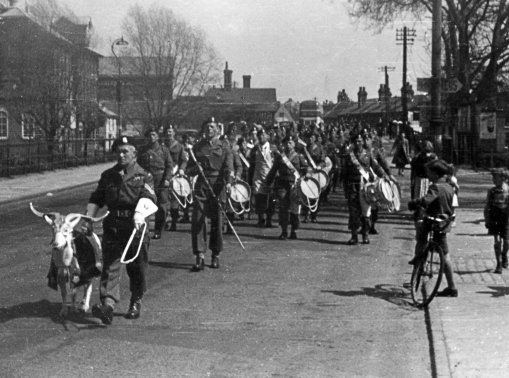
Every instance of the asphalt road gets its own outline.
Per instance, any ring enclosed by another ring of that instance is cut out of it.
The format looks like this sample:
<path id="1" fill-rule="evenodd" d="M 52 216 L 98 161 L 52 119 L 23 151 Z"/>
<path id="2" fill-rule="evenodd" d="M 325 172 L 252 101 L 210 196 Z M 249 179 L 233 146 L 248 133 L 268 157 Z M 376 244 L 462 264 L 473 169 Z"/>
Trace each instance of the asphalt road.
<path id="1" fill-rule="evenodd" d="M 29 211 L 27 202 L 0 206 L 1 227 L 0 282 L 2 289 L 0 311 L 0 377 L 373 377 L 431 377 L 436 375 L 425 312 L 413 307 L 405 283 L 410 282 L 410 269 L 406 263 L 412 254 L 413 224 L 402 215 L 383 213 L 379 226 L 380 235 L 372 237 L 371 245 L 348 246 L 347 217 L 342 197 L 336 193 L 324 208 L 317 224 L 303 224 L 297 241 L 278 241 L 279 229 L 259 229 L 254 227 L 255 220 L 238 222 L 235 226 L 247 249 L 242 251 L 233 236 L 226 236 L 225 250 L 221 256 L 221 269 L 193 273 L 189 271 L 194 261 L 190 246 L 190 224 L 180 224 L 177 232 L 164 234 L 161 240 L 152 242 L 150 250 L 149 290 L 144 299 L 141 320 L 124 320 L 129 298 L 127 275 L 123 277 L 122 302 L 117 306 L 113 325 L 104 328 L 90 314 L 72 315 L 65 323 L 58 315 L 61 294 L 47 288 L 45 276 L 49 265 L 50 226 Z M 34 204 L 43 211 L 82 212 L 93 186 L 33 200 Z M 92 304 L 98 301 L 97 284 L 92 295 Z"/>

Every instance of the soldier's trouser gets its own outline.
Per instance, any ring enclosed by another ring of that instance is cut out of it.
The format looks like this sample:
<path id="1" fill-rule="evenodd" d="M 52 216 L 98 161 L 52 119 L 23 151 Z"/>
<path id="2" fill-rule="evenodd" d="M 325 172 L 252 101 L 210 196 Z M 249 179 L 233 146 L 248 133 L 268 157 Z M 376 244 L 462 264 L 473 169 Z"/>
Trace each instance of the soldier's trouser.
<path id="1" fill-rule="evenodd" d="M 354 183 L 349 183 L 344 185 L 345 191 L 345 196 L 347 200 L 348 204 L 349 216 L 349 229 L 353 232 L 357 232 L 362 226 L 362 232 L 364 232 L 366 227 L 369 229 L 369 218 L 371 214 L 371 208 L 365 201 L 361 193 L 361 185 L 359 181 Z"/>
<path id="2" fill-rule="evenodd" d="M 155 215 L 155 220 L 154 231 L 161 233 L 165 224 L 167 215 L 168 190 L 168 188 L 163 187 L 164 183 L 162 173 L 154 175 L 154 187 L 156 188 L 156 192 L 158 209 Z"/>
<path id="3" fill-rule="evenodd" d="M 208 248 L 212 251 L 214 255 L 218 255 L 223 249 L 222 227 L 223 221 L 223 215 L 216 199 L 203 193 L 196 191 L 193 205 L 191 230 L 192 242 L 192 247 L 194 255 L 204 254 L 207 250 L 207 217 L 210 218 L 210 238 L 208 241 Z"/>
<path id="4" fill-rule="evenodd" d="M 100 281 L 100 299 L 102 303 L 109 305 L 113 307 L 120 301 L 120 281 L 122 265 L 120 262 L 121 257 L 132 231 L 132 219 L 128 219 L 131 228 L 129 232 L 125 229 L 120 232 L 112 232 L 105 227 L 102 244 L 103 252 L 103 268 Z M 140 302 L 147 288 L 146 277 L 146 273 L 148 265 L 148 252 L 150 240 L 146 231 L 138 257 L 132 262 L 126 265 L 126 271 L 130 282 L 131 302 Z M 135 237 L 132 242 L 126 257 L 127 260 L 135 256 L 141 240 L 140 237 Z"/>
<path id="5" fill-rule="evenodd" d="M 258 193 L 259 194 L 255 194 L 255 210 L 257 214 L 265 214 L 270 217 L 274 214 L 275 210 L 274 202 L 272 196 L 272 194 Z"/>
<path id="6" fill-rule="evenodd" d="M 288 229 L 288 224 L 292 223 L 292 228 L 297 229 L 299 225 L 298 223 L 299 221 L 298 216 L 300 212 L 301 207 L 292 197 L 292 191 L 291 186 L 286 186 L 277 188 L 277 193 L 279 200 L 279 224 L 284 232 Z M 298 215 L 295 217 L 290 217 L 290 214 Z"/>

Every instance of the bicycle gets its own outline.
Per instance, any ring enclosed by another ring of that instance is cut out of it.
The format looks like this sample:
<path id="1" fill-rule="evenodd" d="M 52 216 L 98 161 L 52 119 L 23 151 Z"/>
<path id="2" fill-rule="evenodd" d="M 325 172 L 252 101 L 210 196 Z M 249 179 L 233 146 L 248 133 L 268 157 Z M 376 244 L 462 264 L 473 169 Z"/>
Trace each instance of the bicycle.
<path id="1" fill-rule="evenodd" d="M 414 304 L 418 307 L 426 307 L 435 297 L 439 288 L 443 277 L 445 260 L 442 249 L 438 243 L 438 235 L 444 231 L 450 223 L 454 221 L 455 215 L 446 219 L 436 218 L 428 216 L 424 217 L 432 222 L 432 226 L 430 231 L 427 236 L 428 240 L 420 258 L 414 265 L 411 278 L 411 293 Z"/>

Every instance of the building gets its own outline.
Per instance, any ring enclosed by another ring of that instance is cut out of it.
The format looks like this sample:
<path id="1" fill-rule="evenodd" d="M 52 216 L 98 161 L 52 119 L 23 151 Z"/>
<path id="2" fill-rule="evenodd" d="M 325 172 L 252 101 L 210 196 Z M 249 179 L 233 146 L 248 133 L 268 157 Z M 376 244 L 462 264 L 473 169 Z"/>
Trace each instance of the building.
<path id="1" fill-rule="evenodd" d="M 308 100 L 300 103 L 299 119 L 299 123 L 306 126 L 313 124 L 318 125 L 323 122 L 323 106 L 318 101 L 314 100 Z"/>
<path id="2" fill-rule="evenodd" d="M 15 1 L 10 1 L 8 7 L 0 6 L 0 85 L 0 143 L 22 143 L 37 139 L 53 142 L 65 137 L 80 138 L 91 136 L 100 125 L 100 111 L 97 100 L 98 60 L 100 55 L 88 48 L 89 33 L 92 26 L 89 21 L 78 24 L 62 17 L 49 26 L 41 25 L 28 13 L 17 7 Z"/>

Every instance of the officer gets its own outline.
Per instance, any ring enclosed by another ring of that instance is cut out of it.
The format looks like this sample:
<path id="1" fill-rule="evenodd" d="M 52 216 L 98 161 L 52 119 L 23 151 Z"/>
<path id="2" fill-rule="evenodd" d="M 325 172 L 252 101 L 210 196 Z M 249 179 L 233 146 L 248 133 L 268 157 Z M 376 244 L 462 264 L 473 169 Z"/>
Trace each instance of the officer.
<path id="1" fill-rule="evenodd" d="M 291 224 L 291 228 L 290 239 L 297 239 L 296 231 L 299 227 L 300 223 L 299 219 L 300 205 L 292 193 L 296 180 L 297 175 L 305 175 L 310 172 L 308 165 L 304 156 L 296 152 L 295 148 L 297 137 L 288 134 L 283 141 L 284 149 L 283 153 L 277 155 L 273 165 L 266 178 L 266 185 L 270 186 L 275 179 L 275 190 L 279 199 L 279 223 L 282 231 L 279 240 L 288 240 L 288 224 Z M 280 175 L 276 178 L 277 172 Z"/>
<path id="2" fill-rule="evenodd" d="M 204 138 L 195 144 L 192 150 L 196 159 L 197 163 L 191 158 L 188 171 L 190 175 L 198 175 L 194 191 L 194 197 L 191 232 L 193 252 L 196 256 L 196 262 L 191 271 L 200 271 L 204 269 L 204 257 L 207 250 L 207 226 L 206 218 L 210 218 L 210 238 L 208 242 L 208 247 L 212 252 L 211 268 L 219 269 L 219 255 L 223 248 L 222 228 L 223 216 L 220 205 L 224 208 L 226 199 L 225 192 L 230 190 L 233 179 L 233 154 L 227 142 L 219 139 L 220 131 L 214 118 L 209 118 L 202 123 L 202 131 Z"/>
<path id="3" fill-rule="evenodd" d="M 189 159 L 188 154 L 185 150 L 184 146 L 175 139 L 176 131 L 174 127 L 171 124 L 166 131 L 168 139 L 168 148 L 173 164 L 173 175 L 184 176 L 187 165 Z M 174 193 L 170 190 L 170 208 L 171 226 L 166 222 L 166 229 L 170 231 L 176 231 L 177 229 L 176 225 L 179 217 L 179 208 L 180 204 Z"/>
<path id="4" fill-rule="evenodd" d="M 99 209 L 106 205 L 110 213 L 103 222 L 103 268 L 100 283 L 100 299 L 102 304 L 93 306 L 92 311 L 93 315 L 101 319 L 104 324 L 111 324 L 113 319 L 113 312 L 115 305 L 120 299 L 121 257 L 135 226 L 138 232 L 130 245 L 126 258 L 130 259 L 134 257 L 141 243 L 140 252 L 134 261 L 125 266 L 130 280 L 131 299 L 129 309 L 125 317 L 129 319 L 139 319 L 141 308 L 141 300 L 146 290 L 146 271 L 148 263 L 148 251 L 150 239 L 147 232 L 141 240 L 141 231 L 145 222 L 145 215 L 144 208 L 154 206 L 156 199 L 153 176 L 136 163 L 136 149 L 130 138 L 125 136 L 116 140 L 113 144 L 112 149 L 117 155 L 117 165 L 103 172 L 96 189 L 92 194 L 87 205 L 87 215 L 95 217 Z M 91 222 L 85 222 L 85 227 L 91 230 L 92 226 Z"/>
<path id="5" fill-rule="evenodd" d="M 167 214 L 168 190 L 172 176 L 173 166 L 173 162 L 169 152 L 166 146 L 162 145 L 158 142 L 159 136 L 155 129 L 151 128 L 144 133 L 148 143 L 140 148 L 138 162 L 145 170 L 151 173 L 154 179 L 154 184 L 156 189 L 158 210 L 155 215 L 154 239 L 160 239 L 166 219 Z"/>

